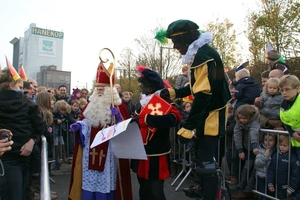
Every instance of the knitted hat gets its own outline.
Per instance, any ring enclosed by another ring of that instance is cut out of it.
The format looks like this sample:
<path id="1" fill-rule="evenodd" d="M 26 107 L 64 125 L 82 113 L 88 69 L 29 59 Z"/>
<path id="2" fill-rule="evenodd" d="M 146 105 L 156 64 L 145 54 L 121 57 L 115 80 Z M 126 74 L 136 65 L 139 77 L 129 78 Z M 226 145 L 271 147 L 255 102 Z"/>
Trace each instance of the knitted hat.
<path id="1" fill-rule="evenodd" d="M 160 75 L 160 74 L 155 71 L 149 69 L 145 66 L 138 66 L 137 69 L 140 75 L 140 79 L 141 79 L 153 84 L 152 85 L 156 88 L 154 89 L 158 90 L 162 89 L 166 86 L 165 85 Z"/>
<path id="2" fill-rule="evenodd" d="M 77 93 L 80 93 L 81 91 L 81 90 L 77 88 L 73 88 L 73 90 L 72 88 L 73 92 L 71 96 L 72 101 L 73 100 L 77 99 L 77 95 L 76 97 Z"/>
<path id="3" fill-rule="evenodd" d="M 278 52 L 279 51 L 273 50 L 272 50 L 268 52 L 267 55 L 267 59 L 273 61 L 278 60 L 280 56 Z"/>
<path id="4" fill-rule="evenodd" d="M 110 76 L 112 73 L 112 86 L 115 82 L 115 75 L 114 70 L 112 64 L 110 65 L 108 69 L 106 69 L 102 61 L 101 61 L 98 66 L 97 70 L 96 79 L 96 88 L 97 86 L 104 87 L 109 87 L 110 85 Z"/>
<path id="5" fill-rule="evenodd" d="M 199 26 L 195 23 L 189 20 L 181 20 L 183 19 L 172 22 L 170 25 L 169 25 L 167 30 L 166 35 L 168 38 L 171 38 L 175 36 L 180 35 L 187 33 L 191 31 L 195 31 L 195 30 L 199 29 Z"/>

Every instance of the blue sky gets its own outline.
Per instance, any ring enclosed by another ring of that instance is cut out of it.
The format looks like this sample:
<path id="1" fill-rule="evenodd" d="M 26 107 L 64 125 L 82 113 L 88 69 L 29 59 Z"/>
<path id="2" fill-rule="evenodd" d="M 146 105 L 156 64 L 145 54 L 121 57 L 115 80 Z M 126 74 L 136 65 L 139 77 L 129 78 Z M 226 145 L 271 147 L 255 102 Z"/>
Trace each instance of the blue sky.
<path id="1" fill-rule="evenodd" d="M 0 0 L 0 65 L 5 66 L 5 55 L 12 61 L 13 46 L 9 42 L 15 37 L 23 37 L 30 24 L 35 22 L 37 27 L 64 32 L 63 70 L 72 71 L 72 87 L 76 86 L 81 87 L 87 82 L 90 89 L 95 75 L 97 66 L 99 61 L 98 56 L 99 50 L 105 47 L 110 48 L 118 59 L 122 49 L 132 46 L 134 39 L 140 37 L 161 24 L 166 28 L 173 21 L 180 19 L 188 19 L 197 23 L 201 27 L 210 21 L 217 17 L 222 18 L 227 18 L 234 23 L 237 30 L 242 32 L 246 26 L 243 22 L 249 9 L 255 8 L 254 0 L 229 0 L 231 1 L 217 0 L 202 1 L 196 0 L 183 1 L 175 0 L 171 1 L 155 0 L 148 1 L 128 0 L 108 0 L 104 1 L 96 0 L 75 1 L 57 0 L 48 1 L 42 0 Z M 247 51 L 247 47 L 243 50 Z M 83 76 L 83 73 L 88 75 Z"/>

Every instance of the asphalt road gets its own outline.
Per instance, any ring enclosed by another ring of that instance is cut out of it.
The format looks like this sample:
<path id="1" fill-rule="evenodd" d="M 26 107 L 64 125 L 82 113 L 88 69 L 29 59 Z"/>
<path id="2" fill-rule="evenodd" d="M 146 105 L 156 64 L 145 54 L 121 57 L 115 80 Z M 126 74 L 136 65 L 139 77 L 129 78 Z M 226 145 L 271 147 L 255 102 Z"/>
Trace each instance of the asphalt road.
<path id="1" fill-rule="evenodd" d="M 55 182 L 50 181 L 50 185 L 51 191 L 55 191 L 58 193 L 59 199 L 60 200 L 66 200 L 68 199 L 68 195 L 69 183 L 70 179 L 71 165 L 69 164 L 62 164 L 61 170 L 53 171 L 52 172 L 55 176 L 51 177 Z M 187 197 L 186 197 L 183 191 L 182 190 L 183 187 L 187 187 L 191 185 L 195 184 L 192 180 L 192 179 L 188 177 L 181 185 L 178 189 L 179 190 L 175 191 L 176 188 L 181 181 L 183 179 L 180 177 L 174 184 L 172 187 L 171 184 L 174 180 L 174 178 L 170 178 L 165 181 L 165 194 L 167 199 L 170 200 L 180 200 L 191 199 Z M 137 181 L 136 174 L 132 172 L 131 176 L 133 192 L 133 200 L 139 200 L 138 194 L 138 190 L 139 186 Z"/>
<path id="2" fill-rule="evenodd" d="M 68 199 L 68 195 L 70 176 L 71 168 L 71 164 L 67 164 L 63 163 L 61 169 L 56 171 L 52 171 L 52 172 L 55 176 L 51 177 L 55 182 L 50 181 L 50 185 L 51 191 L 56 191 L 58 194 L 59 200 L 66 200 Z M 196 185 L 191 175 L 189 176 L 184 180 L 183 181 L 183 176 L 186 174 L 184 172 L 181 177 L 180 177 L 174 182 L 175 178 L 170 178 L 165 181 L 165 193 L 167 200 L 191 200 L 191 198 L 187 197 L 182 190 L 182 188 L 191 186 L 192 185 Z M 135 173 L 131 173 L 131 177 L 133 192 L 133 200 L 139 200 L 138 192 L 139 186 Z M 241 191 L 230 191 L 234 194 Z M 243 199 L 246 200 L 252 200 L 255 198 L 250 198 L 252 199 Z M 173 186 L 170 185 L 173 183 Z M 179 187 L 180 182 L 181 184 Z M 183 182 L 181 183 L 182 180 Z"/>

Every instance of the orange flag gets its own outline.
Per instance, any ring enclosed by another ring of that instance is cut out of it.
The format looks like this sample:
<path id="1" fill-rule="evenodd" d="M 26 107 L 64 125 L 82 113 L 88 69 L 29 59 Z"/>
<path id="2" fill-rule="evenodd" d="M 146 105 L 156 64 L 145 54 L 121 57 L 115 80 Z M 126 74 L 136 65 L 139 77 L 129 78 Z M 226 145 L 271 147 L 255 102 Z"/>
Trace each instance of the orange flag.
<path id="1" fill-rule="evenodd" d="M 20 76 L 23 81 L 27 81 L 27 77 L 23 66 L 20 67 L 20 73 L 19 71 L 20 75 Z"/>
<path id="2" fill-rule="evenodd" d="M 15 69 L 12 65 L 11 63 L 5 55 L 6 59 L 7 66 L 9 70 L 11 75 L 15 81 L 19 79 L 20 79 L 20 77 L 16 70 Z"/>

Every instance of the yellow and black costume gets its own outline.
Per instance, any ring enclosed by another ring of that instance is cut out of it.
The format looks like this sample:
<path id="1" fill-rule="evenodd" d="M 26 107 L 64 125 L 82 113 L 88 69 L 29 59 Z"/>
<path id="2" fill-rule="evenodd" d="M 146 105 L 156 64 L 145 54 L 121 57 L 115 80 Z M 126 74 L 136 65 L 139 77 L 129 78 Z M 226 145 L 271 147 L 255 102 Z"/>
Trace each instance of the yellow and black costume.
<path id="1" fill-rule="evenodd" d="M 214 157 L 215 157 L 220 135 L 225 135 L 225 130 L 227 118 L 226 111 L 227 103 L 230 99 L 229 87 L 226 78 L 223 64 L 218 52 L 207 44 L 211 41 L 211 37 L 209 33 L 204 33 L 197 30 L 200 27 L 195 23 L 188 20 L 178 20 L 170 24 L 166 32 L 166 37 L 172 40 L 176 49 L 183 55 L 183 64 L 188 64 L 190 67 L 190 85 L 179 89 L 168 89 L 161 92 L 161 96 L 167 95 L 172 99 L 185 97 L 192 94 L 194 97 L 190 113 L 182 128 L 177 133 L 181 139 L 184 138 L 181 142 L 186 142 L 193 137 L 197 137 L 196 144 L 196 148 L 198 152 L 198 156 L 197 164 L 200 168 L 209 169 L 215 169 Z M 202 189 L 203 199 L 213 199 L 217 188 L 217 180 L 215 175 L 202 177 L 200 185 Z M 186 52 L 182 49 L 187 48 Z"/>

